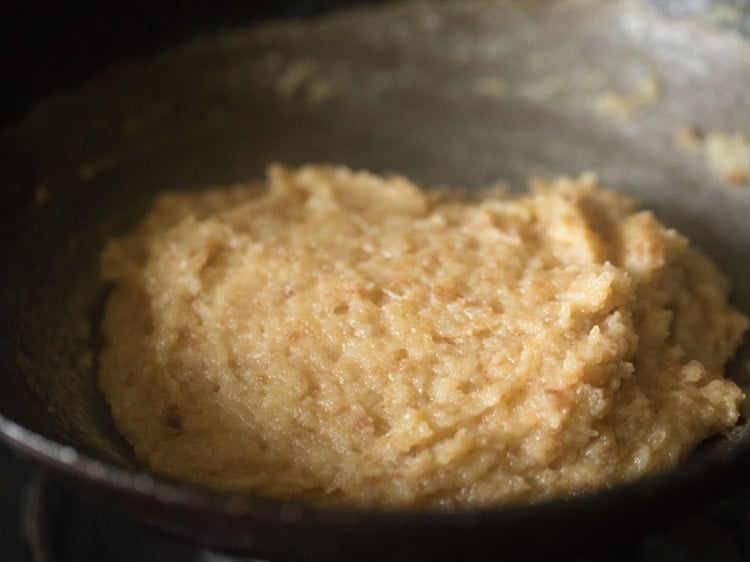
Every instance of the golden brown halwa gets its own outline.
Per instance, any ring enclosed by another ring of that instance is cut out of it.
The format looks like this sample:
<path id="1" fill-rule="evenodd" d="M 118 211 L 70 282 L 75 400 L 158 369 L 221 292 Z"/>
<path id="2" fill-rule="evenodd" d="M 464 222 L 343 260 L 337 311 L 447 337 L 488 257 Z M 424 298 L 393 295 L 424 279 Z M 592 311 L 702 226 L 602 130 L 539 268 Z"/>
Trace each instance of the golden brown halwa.
<path id="1" fill-rule="evenodd" d="M 623 196 L 598 187 L 593 177 L 532 182 L 532 194 L 523 196 L 424 191 L 402 177 L 385 178 L 344 168 L 307 166 L 295 170 L 274 165 L 264 185 L 246 185 L 199 194 L 163 194 L 133 234 L 111 241 L 103 255 L 103 276 L 114 285 L 105 314 L 100 383 L 119 429 L 134 446 L 137 457 L 152 470 L 208 486 L 323 502 L 367 506 L 462 506 L 535 499 L 605 486 L 673 466 L 705 438 L 734 426 L 743 392 L 721 372 L 745 331 L 748 320 L 727 303 L 728 282 L 711 261 L 679 234 Z"/>

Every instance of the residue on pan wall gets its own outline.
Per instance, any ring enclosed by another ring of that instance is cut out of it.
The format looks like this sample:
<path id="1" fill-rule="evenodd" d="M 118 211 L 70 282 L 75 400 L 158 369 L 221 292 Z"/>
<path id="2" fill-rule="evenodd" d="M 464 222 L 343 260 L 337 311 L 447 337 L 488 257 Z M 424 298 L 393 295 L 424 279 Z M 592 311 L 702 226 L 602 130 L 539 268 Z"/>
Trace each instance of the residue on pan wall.
<path id="1" fill-rule="evenodd" d="M 517 97 L 533 102 L 568 102 L 577 105 L 583 100 L 591 100 L 607 83 L 607 79 L 601 69 L 582 67 L 572 69 L 567 69 L 563 72 L 541 76 L 514 76 L 510 77 L 491 75 L 480 76 L 473 82 L 473 91 L 476 95 L 501 101 L 509 97 Z"/>
<path id="2" fill-rule="evenodd" d="M 509 82 L 503 78 L 490 76 L 484 76 L 477 79 L 474 88 L 476 94 L 483 96 L 500 100 L 506 96 L 511 92 L 511 86 Z"/>
<path id="3" fill-rule="evenodd" d="M 276 80 L 275 87 L 277 94 L 281 97 L 287 99 L 299 97 L 310 103 L 317 104 L 327 102 L 334 97 L 335 90 L 332 81 L 321 74 L 319 69 L 315 62 L 305 59 L 301 59 L 289 62 L 281 71 Z"/>
<path id="4" fill-rule="evenodd" d="M 684 125 L 675 132 L 674 139 L 676 145 L 683 149 L 701 155 L 712 171 L 728 186 L 748 185 L 750 181 L 750 137 L 740 132 L 715 131 L 706 133 L 691 125 Z"/>
<path id="5" fill-rule="evenodd" d="M 657 76 L 650 74 L 642 77 L 634 89 L 628 92 L 604 91 L 598 95 L 596 107 L 597 111 L 604 115 L 624 120 L 631 120 L 643 111 L 652 106 L 660 100 L 662 92 L 661 84 Z"/>
<path id="6" fill-rule="evenodd" d="M 602 68 L 581 66 L 577 68 L 567 68 L 558 73 L 546 74 L 542 76 L 508 76 L 486 75 L 478 77 L 473 84 L 473 90 L 476 95 L 501 101 L 511 97 L 518 97 L 534 102 L 559 102 L 567 105 L 587 108 L 594 107 L 599 114 L 620 120 L 627 121 L 638 117 L 662 99 L 663 89 L 662 81 L 658 75 L 641 68 L 642 63 L 634 61 L 626 74 L 635 74 L 631 79 L 611 76 Z"/>

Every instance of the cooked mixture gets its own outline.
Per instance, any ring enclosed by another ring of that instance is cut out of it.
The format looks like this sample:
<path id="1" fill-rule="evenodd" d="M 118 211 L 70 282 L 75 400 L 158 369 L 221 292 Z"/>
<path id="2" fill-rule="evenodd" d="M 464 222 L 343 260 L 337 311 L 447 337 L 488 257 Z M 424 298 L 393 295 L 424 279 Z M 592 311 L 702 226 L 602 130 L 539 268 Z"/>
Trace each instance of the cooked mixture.
<path id="1" fill-rule="evenodd" d="M 706 438 L 735 425 L 743 392 L 721 374 L 747 326 L 747 319 L 727 303 L 728 282 L 707 257 L 626 197 L 598 187 L 593 177 L 532 182 L 531 195 L 512 196 L 489 190 L 478 195 L 423 190 L 401 177 L 384 178 L 343 168 L 307 166 L 295 170 L 275 165 L 262 185 L 245 185 L 197 194 L 162 194 L 133 234 L 110 242 L 103 254 L 103 276 L 114 285 L 105 312 L 100 383 L 116 422 L 142 462 L 155 471 L 207 486 L 317 502 L 366 506 L 433 506 L 452 508 L 584 492 L 671 467 Z"/>

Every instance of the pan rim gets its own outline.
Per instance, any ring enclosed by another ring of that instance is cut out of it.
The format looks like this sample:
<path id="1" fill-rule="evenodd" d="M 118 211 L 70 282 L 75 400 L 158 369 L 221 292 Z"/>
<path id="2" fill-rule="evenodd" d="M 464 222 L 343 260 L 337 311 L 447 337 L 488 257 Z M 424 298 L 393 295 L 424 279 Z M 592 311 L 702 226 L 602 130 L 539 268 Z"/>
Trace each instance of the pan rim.
<path id="1" fill-rule="evenodd" d="M 579 496 L 553 499 L 535 504 L 489 506 L 463 511 L 433 511 L 410 509 L 384 511 L 324 506 L 209 490 L 100 459 L 32 431 L 0 414 L 0 442 L 39 464 L 38 471 L 72 490 L 77 496 L 124 515 L 137 524 L 172 535 L 186 544 L 265 559 L 283 558 L 380 560 L 385 556 L 395 556 L 394 560 L 423 560 L 485 559 L 489 551 L 541 560 L 590 554 L 635 543 L 639 538 L 666 528 L 678 518 L 688 517 L 703 506 L 733 489 L 733 474 L 741 473 L 740 452 L 750 461 L 750 447 L 741 445 L 728 451 L 716 451 L 682 462 L 676 469 Z"/>
<path id="2" fill-rule="evenodd" d="M 134 493 L 166 504 L 191 506 L 231 516 L 245 516 L 277 517 L 281 512 L 282 519 L 290 519 L 289 512 L 295 512 L 295 523 L 311 516 L 318 523 L 350 523 L 364 516 L 371 525 L 373 517 L 380 522 L 392 521 L 398 522 L 414 518 L 437 521 L 456 521 L 499 516 L 520 516 L 560 509 L 586 511 L 593 504 L 612 503 L 616 505 L 626 498 L 632 503 L 642 500 L 657 502 L 660 496 L 678 493 L 704 480 L 717 483 L 716 476 L 724 473 L 729 474 L 741 463 L 741 457 L 750 457 L 750 444 L 737 444 L 728 451 L 713 452 L 683 460 L 674 468 L 664 472 L 648 475 L 610 487 L 602 488 L 578 495 L 551 498 L 533 503 L 516 503 L 482 506 L 461 510 L 440 510 L 409 507 L 403 508 L 379 509 L 343 506 L 323 506 L 297 500 L 287 500 L 211 489 L 169 478 L 144 469 L 131 468 L 98 458 L 86 452 L 44 436 L 16 422 L 0 413 L 0 440 L 15 451 L 62 476 L 70 477 L 121 492 Z M 729 477 L 718 481 L 722 488 L 730 486 Z M 691 496 L 691 503 L 698 503 L 698 496 Z M 710 494 L 715 496 L 715 486 Z"/>

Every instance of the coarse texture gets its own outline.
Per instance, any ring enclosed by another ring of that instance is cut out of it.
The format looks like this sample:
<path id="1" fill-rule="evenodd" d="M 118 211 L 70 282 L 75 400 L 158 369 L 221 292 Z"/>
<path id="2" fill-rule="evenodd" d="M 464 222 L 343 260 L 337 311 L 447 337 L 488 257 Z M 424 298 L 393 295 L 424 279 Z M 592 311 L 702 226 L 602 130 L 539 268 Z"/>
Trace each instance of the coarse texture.
<path id="1" fill-rule="evenodd" d="M 402 177 L 383 178 L 342 168 L 306 166 L 296 170 L 272 166 L 265 186 L 242 186 L 194 195 L 162 194 L 134 234 L 110 242 L 103 255 L 103 276 L 114 284 L 103 322 L 106 343 L 101 356 L 100 383 L 116 422 L 142 462 L 156 471 L 204 485 L 323 502 L 372 506 L 430 505 L 453 508 L 582 492 L 673 466 L 703 439 L 735 425 L 743 392 L 721 372 L 742 337 L 748 321 L 727 303 L 728 282 L 709 259 L 624 196 L 597 187 L 593 177 L 532 182 L 532 195 L 513 197 L 489 190 L 479 195 L 423 191 Z"/>

